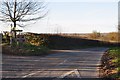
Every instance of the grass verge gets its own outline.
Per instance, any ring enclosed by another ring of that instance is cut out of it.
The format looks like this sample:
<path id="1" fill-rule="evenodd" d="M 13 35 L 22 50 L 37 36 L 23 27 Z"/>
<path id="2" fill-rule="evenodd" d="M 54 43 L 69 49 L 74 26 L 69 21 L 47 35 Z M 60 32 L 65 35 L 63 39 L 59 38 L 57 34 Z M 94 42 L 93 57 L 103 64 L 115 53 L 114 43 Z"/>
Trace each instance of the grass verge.
<path id="1" fill-rule="evenodd" d="M 29 44 L 21 44 L 17 45 L 13 44 L 11 45 L 3 45 L 2 48 L 3 46 L 2 50 L 3 48 L 2 53 L 5 54 L 13 55 L 26 56 L 36 56 L 45 55 L 49 53 L 49 49 L 45 46 L 37 46 Z"/>
<path id="2" fill-rule="evenodd" d="M 108 78 L 112 78 L 114 80 L 120 80 L 120 47 L 111 47 L 108 52 L 103 55 L 102 62 L 102 68 L 103 76 L 101 77 Z"/>

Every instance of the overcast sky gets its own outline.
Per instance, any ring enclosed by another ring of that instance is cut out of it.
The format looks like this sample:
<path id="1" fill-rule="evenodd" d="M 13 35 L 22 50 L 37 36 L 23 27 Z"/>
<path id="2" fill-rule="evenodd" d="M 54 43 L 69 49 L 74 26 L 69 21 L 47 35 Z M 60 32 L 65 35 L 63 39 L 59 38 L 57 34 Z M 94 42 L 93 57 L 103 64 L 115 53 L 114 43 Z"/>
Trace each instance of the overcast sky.
<path id="1" fill-rule="evenodd" d="M 58 1 L 58 2 L 53 1 L 48 3 L 49 12 L 47 16 L 45 18 L 38 21 L 34 24 L 32 24 L 28 26 L 25 28 L 24 29 L 25 32 L 29 32 L 46 33 L 54 33 L 58 32 L 65 33 L 89 33 L 95 30 L 101 32 L 110 32 L 117 31 L 118 19 L 118 2 L 115 2 L 115 0 L 111 0 L 110 2 L 106 1 L 105 3 L 104 1 L 98 2 L 94 1 L 94 0 L 82 2 L 76 0 L 76 1 L 69 2 L 71 1 L 64 2 L 64 1 L 59 2 L 59 0 Z M 9 27 L 3 28 L 7 25 L 4 24 L 4 27 L 0 25 L 0 29 L 3 30 L 8 30 L 10 29 Z"/>

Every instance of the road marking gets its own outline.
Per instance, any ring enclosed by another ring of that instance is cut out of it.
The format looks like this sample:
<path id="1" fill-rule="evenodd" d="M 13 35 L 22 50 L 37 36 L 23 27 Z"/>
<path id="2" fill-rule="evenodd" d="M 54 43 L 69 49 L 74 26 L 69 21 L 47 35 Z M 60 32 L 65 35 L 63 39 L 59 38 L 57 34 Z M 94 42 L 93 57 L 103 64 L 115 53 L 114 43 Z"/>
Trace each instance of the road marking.
<path id="1" fill-rule="evenodd" d="M 44 70 L 40 71 L 39 71 L 32 73 L 22 76 L 22 78 L 26 78 L 27 77 L 32 76 L 40 72 L 43 72 Z M 55 67 L 65 63 L 67 60 L 66 58 L 64 61 L 55 66 Z M 48 70 L 48 69 L 47 68 L 47 70 Z"/>
<path id="2" fill-rule="evenodd" d="M 71 74 L 74 73 L 76 74 L 77 78 L 81 78 L 81 76 L 80 72 L 77 71 L 79 70 L 75 69 L 74 70 L 67 72 L 59 77 L 57 78 L 62 78 L 66 77 L 66 76 Z"/>
<path id="3" fill-rule="evenodd" d="M 36 72 L 35 72 L 22 76 L 22 78 L 25 78 L 36 74 L 40 72 L 41 72 L 43 71 L 38 71 Z"/>
<path id="4" fill-rule="evenodd" d="M 57 65 L 55 66 L 58 66 L 63 64 L 68 61 L 67 60 L 66 58 L 65 60 Z"/>

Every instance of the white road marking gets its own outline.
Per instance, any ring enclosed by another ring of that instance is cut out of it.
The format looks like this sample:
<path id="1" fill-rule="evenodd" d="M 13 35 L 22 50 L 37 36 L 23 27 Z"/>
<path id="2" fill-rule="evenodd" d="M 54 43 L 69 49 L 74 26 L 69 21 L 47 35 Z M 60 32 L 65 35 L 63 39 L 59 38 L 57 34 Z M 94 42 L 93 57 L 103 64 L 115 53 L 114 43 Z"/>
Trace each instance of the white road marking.
<path id="1" fill-rule="evenodd" d="M 74 70 L 67 72 L 59 77 L 57 78 L 62 78 L 66 77 L 66 76 L 71 74 L 74 73 L 76 74 L 77 78 L 81 78 L 81 74 L 79 73 L 77 69 L 74 69 Z"/>
<path id="2" fill-rule="evenodd" d="M 68 61 L 66 60 L 68 59 L 65 59 L 65 60 L 57 65 L 58 66 L 63 64 Z"/>
<path id="3" fill-rule="evenodd" d="M 43 72 L 44 70 L 40 71 L 39 71 L 32 73 L 22 76 L 22 78 L 26 78 L 27 77 L 32 76 L 40 72 Z M 65 63 L 67 60 L 66 58 L 64 61 L 55 66 L 55 67 Z"/>
<path id="4" fill-rule="evenodd" d="M 35 72 L 22 76 L 22 78 L 25 78 L 36 74 L 40 72 L 41 72 L 43 71 L 38 71 L 36 72 Z"/>

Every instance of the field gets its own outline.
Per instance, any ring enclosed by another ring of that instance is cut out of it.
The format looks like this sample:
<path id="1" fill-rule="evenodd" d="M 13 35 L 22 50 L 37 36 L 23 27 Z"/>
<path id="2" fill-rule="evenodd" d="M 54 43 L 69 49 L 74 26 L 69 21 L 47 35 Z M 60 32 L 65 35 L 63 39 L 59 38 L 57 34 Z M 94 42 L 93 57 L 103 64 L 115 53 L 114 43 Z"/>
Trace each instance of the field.
<path id="1" fill-rule="evenodd" d="M 79 35 L 60 35 L 56 34 L 58 35 L 49 35 L 48 39 L 49 43 L 48 41 L 48 47 L 54 49 L 76 49 L 90 47 L 103 47 L 101 46 L 106 47 L 104 46 L 108 47 L 112 46 L 116 46 L 119 44 L 117 42 L 115 43 L 104 41 L 97 40 L 85 38 L 82 37 L 84 36 L 80 37 Z"/>

